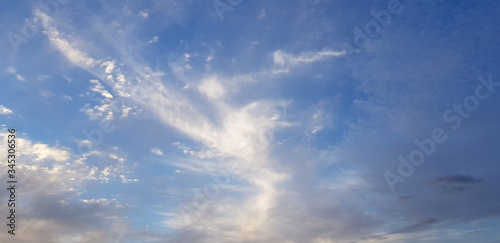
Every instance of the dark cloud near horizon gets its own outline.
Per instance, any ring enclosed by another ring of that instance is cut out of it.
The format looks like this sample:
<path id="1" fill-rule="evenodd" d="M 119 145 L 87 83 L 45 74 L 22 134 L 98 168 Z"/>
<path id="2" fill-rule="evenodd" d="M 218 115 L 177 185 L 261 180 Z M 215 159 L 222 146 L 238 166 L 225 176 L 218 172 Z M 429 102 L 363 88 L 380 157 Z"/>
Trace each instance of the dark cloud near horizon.
<path id="1" fill-rule="evenodd" d="M 464 175 L 456 174 L 458 175 L 453 175 L 437 177 L 428 181 L 432 184 L 444 184 L 442 183 L 449 184 L 472 184 L 479 183 L 483 181 L 482 179 L 474 178 L 473 176 L 469 175 Z"/>

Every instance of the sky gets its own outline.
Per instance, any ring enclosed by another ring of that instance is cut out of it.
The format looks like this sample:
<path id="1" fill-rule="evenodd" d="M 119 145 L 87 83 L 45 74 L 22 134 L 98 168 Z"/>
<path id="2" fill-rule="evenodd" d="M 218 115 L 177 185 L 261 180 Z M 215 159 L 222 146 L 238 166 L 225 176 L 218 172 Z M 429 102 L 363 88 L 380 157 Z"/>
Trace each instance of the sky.
<path id="1" fill-rule="evenodd" d="M 0 2 L 0 155 L 1 161 L 0 183 L 7 188 L 7 136 L 15 128 L 17 150 L 16 235 L 7 234 L 8 191 L 0 194 L 1 242 L 36 242 L 293 243 L 500 242 L 500 163 L 500 72 L 499 1 L 432 0 L 162 0 L 128 1 L 110 0 L 26 0 Z"/>

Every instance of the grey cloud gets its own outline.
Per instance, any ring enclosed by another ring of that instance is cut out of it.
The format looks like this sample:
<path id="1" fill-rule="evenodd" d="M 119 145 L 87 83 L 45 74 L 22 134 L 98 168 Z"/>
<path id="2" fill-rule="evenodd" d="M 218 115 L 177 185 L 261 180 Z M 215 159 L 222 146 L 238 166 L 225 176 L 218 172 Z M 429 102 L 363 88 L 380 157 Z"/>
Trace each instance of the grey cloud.
<path id="1" fill-rule="evenodd" d="M 429 183 L 433 185 L 437 185 L 442 192 L 446 194 L 454 194 L 461 193 L 469 189 L 471 184 L 476 184 L 482 182 L 482 179 L 475 178 L 470 175 L 466 175 L 456 174 L 458 175 L 453 175 L 437 177 L 430 180 L 429 179 Z"/>
<path id="2" fill-rule="evenodd" d="M 480 179 L 474 178 L 473 176 L 469 175 L 461 175 L 457 174 L 459 175 L 453 175 L 438 177 L 431 180 L 430 179 L 430 183 L 436 184 L 438 183 L 443 184 L 441 183 L 450 184 L 472 184 L 482 182 L 482 180 Z"/>
<path id="3" fill-rule="evenodd" d="M 392 233 L 394 234 L 401 233 L 407 233 L 419 231 L 425 228 L 429 227 L 434 224 L 438 222 L 439 222 L 439 220 L 435 218 L 427 218 L 422 220 L 421 220 L 410 225 L 402 227 L 393 231 Z"/>

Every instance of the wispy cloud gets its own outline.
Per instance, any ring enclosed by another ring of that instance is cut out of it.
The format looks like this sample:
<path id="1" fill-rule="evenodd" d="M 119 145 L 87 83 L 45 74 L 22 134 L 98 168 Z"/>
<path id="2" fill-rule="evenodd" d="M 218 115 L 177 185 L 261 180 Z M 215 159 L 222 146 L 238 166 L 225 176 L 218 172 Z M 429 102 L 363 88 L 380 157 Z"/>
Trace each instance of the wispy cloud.
<path id="1" fill-rule="evenodd" d="M 138 15 L 139 16 L 143 18 L 149 18 L 149 14 L 145 11 L 140 11 Z"/>
<path id="2" fill-rule="evenodd" d="M 36 17 L 40 19 L 43 26 L 43 30 L 44 34 L 48 36 L 50 43 L 62 53 L 69 60 L 73 63 L 85 69 L 93 68 L 97 63 L 97 61 L 89 57 L 84 53 L 74 48 L 70 42 L 66 39 L 61 34 L 54 25 L 53 18 L 49 16 L 45 13 L 40 10 L 35 10 L 34 13 Z"/>
<path id="3" fill-rule="evenodd" d="M 400 242 L 421 239 L 450 239 L 458 224 L 477 223 L 496 216 L 499 198 L 492 193 L 498 181 L 493 153 L 499 130 L 496 124 L 495 102 L 481 104 L 481 111 L 459 131 L 447 131 L 451 143 L 436 145 L 436 155 L 405 181 L 401 195 L 389 194 L 381 174 L 388 168 L 394 168 L 398 155 L 416 149 L 412 141 L 429 136 L 427 127 L 443 127 L 440 106 L 449 107 L 457 97 L 467 97 L 472 94 L 461 74 L 485 67 L 495 56 L 486 56 L 479 66 L 469 62 L 477 57 L 472 50 L 481 49 L 483 54 L 495 49 L 495 42 L 483 34 L 480 43 L 455 35 L 451 43 L 446 36 L 448 30 L 469 30 L 473 33 L 495 29 L 487 26 L 485 9 L 474 6 L 459 18 L 436 16 L 450 7 L 444 3 L 429 3 L 436 11 L 404 9 L 408 16 L 391 15 L 391 24 L 358 55 L 334 49 L 352 28 L 351 20 L 371 18 L 376 25 L 386 10 L 369 11 L 371 7 L 331 1 L 291 1 L 286 4 L 245 2 L 223 23 L 213 24 L 217 12 L 202 12 L 213 7 L 211 2 L 195 4 L 189 1 L 168 0 L 154 3 L 117 2 L 104 5 L 95 11 L 96 5 L 77 4 L 74 8 L 53 16 L 36 9 L 34 15 L 50 45 L 60 56 L 52 73 L 45 65 L 42 72 L 52 78 L 45 80 L 37 73 L 23 73 L 22 79 L 36 80 L 25 94 L 34 94 L 33 100 L 40 101 L 40 94 L 52 98 L 39 103 L 52 114 L 61 112 L 89 118 L 71 122 L 61 121 L 36 125 L 39 131 L 70 130 L 58 135 L 54 145 L 21 138 L 24 164 L 19 166 L 27 173 L 29 190 L 39 193 L 31 198 L 36 210 L 27 216 L 29 233 L 20 241 L 32 242 L 37 233 L 43 242 L 105 241 L 200 242 L 312 242 L 316 243 L 347 242 Z M 98 133 L 95 120 L 116 121 L 117 132 L 104 137 L 105 144 L 79 155 L 62 145 L 67 141 L 78 146 L 92 147 L 92 140 L 81 136 L 80 127 Z M 18 70 L 29 70 L 18 63 L 8 63 L 7 74 L 15 81 Z M 15 105 L 4 104 L 22 116 L 31 117 L 37 112 L 23 114 L 26 105 L 20 102 Z M 23 90 L 29 82 L 14 82 L 15 90 Z M 0 105 L 0 114 L 13 114 L 12 110 Z M 453 13 L 463 11 L 461 3 L 453 5 Z M 408 15 L 428 20 L 415 24 Z M 137 192 L 134 183 L 150 185 Z M 481 208 L 476 205 L 477 198 L 483 198 Z M 87 21 L 76 21 L 85 15 Z"/>
<path id="4" fill-rule="evenodd" d="M 9 109 L 1 105 L 0 106 L 0 115 L 12 114 L 13 113 L 12 110 Z"/>
<path id="5" fill-rule="evenodd" d="M 302 53 L 298 55 L 293 55 L 280 50 L 278 50 L 273 53 L 273 58 L 274 64 L 281 66 L 290 65 L 294 65 L 305 64 L 324 60 L 330 57 L 338 57 L 342 56 L 347 53 L 343 51 L 336 51 L 328 50 L 316 52 L 308 52 Z"/>
<path id="6" fill-rule="evenodd" d="M 482 180 L 475 178 L 470 175 L 449 175 L 451 176 L 446 176 L 434 178 L 435 179 L 430 180 L 431 183 L 438 183 L 457 184 L 467 184 L 478 183 L 482 181 Z"/>
<path id="7" fill-rule="evenodd" d="M 17 69 L 14 67 L 10 66 L 7 68 L 7 72 L 15 75 L 16 79 L 19 81 L 26 81 L 26 79 L 21 75 L 17 73 Z"/>
<path id="8" fill-rule="evenodd" d="M 163 155 L 163 151 L 162 153 L 161 149 L 157 148 L 153 148 L 151 150 L 150 148 L 150 152 L 153 154 L 158 155 L 160 156 Z"/>
<path id="9" fill-rule="evenodd" d="M 159 41 L 159 37 L 158 36 L 154 36 L 151 40 L 148 41 L 149 44 L 154 43 Z"/>

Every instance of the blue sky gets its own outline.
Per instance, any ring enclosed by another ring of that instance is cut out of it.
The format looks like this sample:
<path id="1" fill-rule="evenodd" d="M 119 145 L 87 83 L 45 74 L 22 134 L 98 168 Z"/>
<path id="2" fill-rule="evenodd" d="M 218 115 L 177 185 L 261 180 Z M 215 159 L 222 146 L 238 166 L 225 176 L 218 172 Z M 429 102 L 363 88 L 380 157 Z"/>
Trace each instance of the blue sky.
<path id="1" fill-rule="evenodd" d="M 498 13 L 500 9 L 498 1 L 326 0 L 252 1 L 247 0 L 121 1 L 33 0 L 1 3 L 0 115 L 1 137 L 6 137 L 8 128 L 18 129 L 19 158 L 17 168 L 20 181 L 17 236 L 8 235 L 6 226 L 0 236 L 1 242 L 239 242 L 243 243 L 424 242 L 499 242 L 500 216 L 499 178 L 500 102 Z M 7 203 L 1 203 L 0 212 L 8 213 Z M 0 201 L 7 202 L 7 194 L 1 194 Z M 0 156 L 6 158 L 6 149 L 1 149 Z M 8 147 L 2 138 L 1 148 Z"/>

